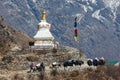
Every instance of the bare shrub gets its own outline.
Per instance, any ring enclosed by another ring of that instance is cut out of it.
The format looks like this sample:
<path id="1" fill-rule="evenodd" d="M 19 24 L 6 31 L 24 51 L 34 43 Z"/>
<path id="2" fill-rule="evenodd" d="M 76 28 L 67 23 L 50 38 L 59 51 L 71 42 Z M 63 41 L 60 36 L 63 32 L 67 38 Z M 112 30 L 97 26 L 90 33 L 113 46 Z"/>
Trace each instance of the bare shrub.
<path id="1" fill-rule="evenodd" d="M 4 78 L 0 78 L 0 80 L 7 80 L 9 79 L 2 77 Z"/>
<path id="2" fill-rule="evenodd" d="M 53 76 L 55 76 L 59 73 L 58 72 L 57 68 L 56 68 L 52 69 L 53 70 L 49 73 Z"/>
<path id="3" fill-rule="evenodd" d="M 53 48 L 52 52 L 55 53 L 57 53 L 57 49 Z"/>
<path id="4" fill-rule="evenodd" d="M 120 75 L 120 67 L 119 66 L 115 66 L 109 65 L 108 67 L 107 65 L 107 69 L 106 73 L 107 75 L 112 77 L 113 79 L 118 80 L 118 79 Z"/>
<path id="5" fill-rule="evenodd" d="M 14 59 L 12 56 L 8 55 L 7 55 L 3 57 L 2 60 L 3 61 L 7 63 L 9 63 L 13 61 Z"/>
<path id="6" fill-rule="evenodd" d="M 77 70 L 73 71 L 72 71 L 70 75 L 70 77 L 77 77 L 79 75 L 79 71 Z"/>
<path id="7" fill-rule="evenodd" d="M 23 76 L 21 76 L 21 75 L 16 73 L 13 77 L 12 80 L 24 80 Z"/>
<path id="8" fill-rule="evenodd" d="M 37 75 L 29 74 L 27 77 L 28 80 L 34 80 L 34 77 L 37 76 L 39 75 Z"/>
<path id="9" fill-rule="evenodd" d="M 32 55 L 28 56 L 25 58 L 29 61 L 38 61 L 40 59 L 38 57 L 34 56 L 30 56 Z"/>

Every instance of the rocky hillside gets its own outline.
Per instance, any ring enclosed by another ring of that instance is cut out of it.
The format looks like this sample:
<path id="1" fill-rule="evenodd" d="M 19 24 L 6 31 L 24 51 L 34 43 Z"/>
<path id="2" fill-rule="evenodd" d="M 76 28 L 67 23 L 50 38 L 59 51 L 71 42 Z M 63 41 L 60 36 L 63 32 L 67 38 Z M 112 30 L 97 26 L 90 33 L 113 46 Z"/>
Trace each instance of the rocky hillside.
<path id="1" fill-rule="evenodd" d="M 7 24 L 4 20 L 2 16 L 0 16 L 0 74 L 2 70 L 5 71 L 3 70 L 11 71 L 16 70 L 14 71 L 23 70 L 27 70 L 29 67 L 29 62 L 32 62 L 30 61 L 37 63 L 39 63 L 39 61 L 44 61 L 46 65 L 48 65 L 55 61 L 60 62 L 62 62 L 68 59 L 79 59 L 81 57 L 82 59 L 86 59 L 86 57 L 82 52 L 78 53 L 80 52 L 76 49 L 71 47 L 65 46 L 60 46 L 58 50 L 57 51 L 57 52 L 52 51 L 54 50 L 48 51 L 38 51 L 32 52 L 29 48 L 28 50 L 29 46 L 28 43 L 33 39 L 31 38 L 25 34 L 20 32 L 21 31 L 16 30 Z"/>
<path id="2" fill-rule="evenodd" d="M 1 15 L 0 18 L 0 54 L 7 54 L 12 51 L 22 50 L 24 48 L 28 48 L 28 42 L 32 40 L 30 37 L 25 34 L 20 32 L 20 31 L 14 29 L 7 24 L 2 17 Z"/>
<path id="3" fill-rule="evenodd" d="M 51 69 L 49 67 L 52 63 L 56 61 L 57 62 L 61 63 L 61 64 L 68 59 L 79 59 L 86 60 L 86 57 L 82 52 L 80 56 L 79 55 L 79 51 L 77 49 L 65 46 L 62 46 L 61 48 L 60 46 L 57 52 L 58 53 L 55 53 L 51 51 L 47 51 L 46 53 L 42 51 L 36 52 L 25 51 L 24 53 L 22 52 L 17 52 L 16 54 L 12 53 L 8 55 L 2 55 L 0 58 L 0 80 L 17 80 L 15 79 L 20 80 L 42 80 L 40 74 L 41 73 L 35 72 L 28 73 L 29 71 L 29 65 L 32 61 L 36 65 L 41 62 L 44 62 L 46 67 L 46 71 L 45 76 L 47 77 L 48 75 L 50 79 L 49 80 L 55 80 L 50 78 L 53 78 L 51 77 L 50 77 Z M 62 68 L 63 70 L 64 72 L 64 68 Z M 48 80 L 48 79 L 48 78 L 46 79 L 44 80 Z"/>
<path id="4" fill-rule="evenodd" d="M 98 56 L 99 57 L 103 56 L 109 60 L 120 60 L 120 53 L 119 55 L 120 49 L 119 50 L 120 44 L 120 0 L 58 0 L 9 0 L 0 0 L 0 14 L 5 17 L 5 21 L 10 22 L 8 23 L 17 29 L 18 29 L 26 33 L 31 36 L 35 35 L 37 28 L 36 24 L 37 25 L 40 20 L 41 16 L 41 12 L 44 7 L 47 11 L 47 21 L 52 24 L 51 31 L 56 40 L 60 42 L 61 45 L 65 45 L 75 47 L 80 47 L 85 54 L 89 57 L 94 57 Z M 79 44 L 75 43 L 73 37 L 73 33 L 74 19 L 77 15 L 78 19 L 79 39 L 80 43 Z"/>

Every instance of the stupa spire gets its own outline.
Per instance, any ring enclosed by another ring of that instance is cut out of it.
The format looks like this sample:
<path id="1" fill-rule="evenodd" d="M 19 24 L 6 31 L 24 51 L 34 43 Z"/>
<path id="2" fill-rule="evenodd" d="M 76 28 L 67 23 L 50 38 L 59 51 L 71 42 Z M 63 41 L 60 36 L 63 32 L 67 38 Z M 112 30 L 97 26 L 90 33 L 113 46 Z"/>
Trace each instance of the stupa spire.
<path id="1" fill-rule="evenodd" d="M 43 8 L 41 20 L 46 20 L 46 10 L 44 9 Z"/>

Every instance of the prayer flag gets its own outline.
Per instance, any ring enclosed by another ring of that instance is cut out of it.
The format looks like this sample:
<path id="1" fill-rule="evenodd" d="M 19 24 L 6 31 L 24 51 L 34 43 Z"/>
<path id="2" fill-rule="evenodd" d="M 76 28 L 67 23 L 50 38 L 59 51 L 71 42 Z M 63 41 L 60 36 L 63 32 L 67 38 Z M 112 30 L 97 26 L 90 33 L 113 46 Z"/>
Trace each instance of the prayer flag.
<path id="1" fill-rule="evenodd" d="M 75 17 L 74 26 L 74 39 L 77 43 L 78 39 L 78 35 L 77 22 L 77 17 Z"/>

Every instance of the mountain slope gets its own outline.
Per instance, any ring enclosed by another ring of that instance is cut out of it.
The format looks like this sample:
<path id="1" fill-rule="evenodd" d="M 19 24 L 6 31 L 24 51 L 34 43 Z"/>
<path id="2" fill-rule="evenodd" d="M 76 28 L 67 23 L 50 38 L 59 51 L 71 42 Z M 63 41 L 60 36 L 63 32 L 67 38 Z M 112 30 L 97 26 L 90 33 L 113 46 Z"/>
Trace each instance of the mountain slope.
<path id="1" fill-rule="evenodd" d="M 2 16 L 0 16 L 0 53 L 3 54 L 7 54 L 9 51 L 20 50 L 24 47 L 28 47 L 28 42 L 32 40 L 32 39 L 25 34 L 20 32 L 21 31 L 16 30 L 11 27 L 4 21 L 3 20 Z"/>
<path id="2" fill-rule="evenodd" d="M 44 7 L 47 11 L 47 21 L 52 24 L 51 31 L 56 40 L 60 42 L 61 45 L 65 45 L 79 48 L 89 57 L 94 57 L 98 56 L 99 57 L 103 56 L 109 60 L 120 60 L 120 53 L 119 55 L 120 49 L 119 50 L 120 44 L 120 0 L 62 0 L 58 1 L 54 0 L 28 0 L 1 0 L 0 3 L 0 14 L 5 17 L 5 21 L 9 22 L 9 24 L 31 36 L 35 35 L 35 34 L 37 30 L 37 26 L 36 26 L 40 20 L 41 16 L 41 12 Z M 75 43 L 73 37 L 73 33 L 74 19 L 77 15 L 78 19 L 79 39 L 80 43 L 79 44 Z"/>

